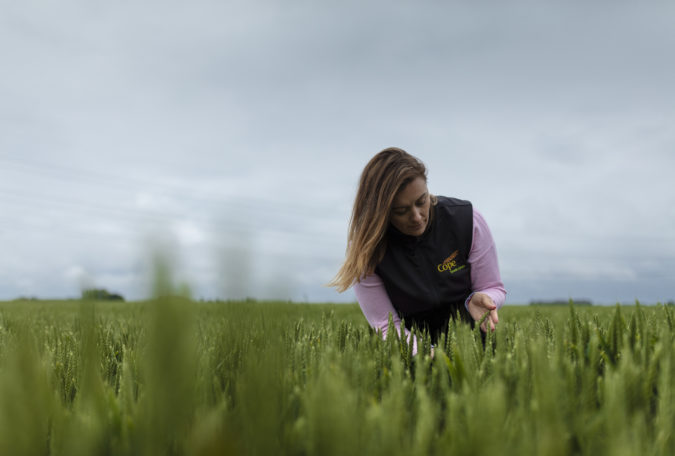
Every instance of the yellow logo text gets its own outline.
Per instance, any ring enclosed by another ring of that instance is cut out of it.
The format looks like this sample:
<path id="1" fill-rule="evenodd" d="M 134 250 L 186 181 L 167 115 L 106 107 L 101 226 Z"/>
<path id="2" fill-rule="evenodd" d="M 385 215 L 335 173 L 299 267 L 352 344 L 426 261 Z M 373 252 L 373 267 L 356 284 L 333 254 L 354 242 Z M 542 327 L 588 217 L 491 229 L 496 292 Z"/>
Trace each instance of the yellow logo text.
<path id="1" fill-rule="evenodd" d="M 465 265 L 458 266 L 455 258 L 458 256 L 459 252 L 458 250 L 455 250 L 450 256 L 443 261 L 443 263 L 437 265 L 437 271 L 442 272 L 449 271 L 451 274 L 456 272 L 465 268 Z"/>

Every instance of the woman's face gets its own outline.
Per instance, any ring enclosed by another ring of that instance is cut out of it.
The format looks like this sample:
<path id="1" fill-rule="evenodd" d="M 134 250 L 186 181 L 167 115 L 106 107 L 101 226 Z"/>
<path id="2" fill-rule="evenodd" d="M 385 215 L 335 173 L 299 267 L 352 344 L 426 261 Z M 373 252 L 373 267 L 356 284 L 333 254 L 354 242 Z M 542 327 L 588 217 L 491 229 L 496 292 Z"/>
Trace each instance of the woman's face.
<path id="1" fill-rule="evenodd" d="M 425 180 L 421 176 L 412 181 L 399 191 L 395 197 L 390 212 L 390 221 L 392 225 L 404 234 L 412 236 L 419 236 L 423 234 L 428 224 L 430 204 L 430 198 Z"/>

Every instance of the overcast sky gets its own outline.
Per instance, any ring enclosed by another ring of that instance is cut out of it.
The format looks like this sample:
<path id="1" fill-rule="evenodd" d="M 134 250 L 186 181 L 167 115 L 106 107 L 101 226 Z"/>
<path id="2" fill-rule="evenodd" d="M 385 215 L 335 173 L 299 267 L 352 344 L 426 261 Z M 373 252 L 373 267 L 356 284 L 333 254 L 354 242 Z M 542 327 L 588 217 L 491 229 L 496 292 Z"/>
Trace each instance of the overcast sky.
<path id="1" fill-rule="evenodd" d="M 99 286 L 136 300 L 149 295 L 152 251 L 160 247 L 173 258 L 176 281 L 189 284 L 195 298 L 275 298 L 302 301 L 354 301 L 352 290 L 341 294 L 322 286 L 332 278 L 344 257 L 348 220 L 360 173 L 371 156 L 387 146 L 399 146 L 426 162 L 431 193 L 468 199 L 486 218 L 496 242 L 508 303 L 525 303 L 532 299 L 587 298 L 599 303 L 668 301 L 675 298 L 675 58 L 675 2 L 642 1 L 308 1 L 153 1 L 131 2 L 0 0 L 0 298 L 78 296 L 82 286 Z"/>

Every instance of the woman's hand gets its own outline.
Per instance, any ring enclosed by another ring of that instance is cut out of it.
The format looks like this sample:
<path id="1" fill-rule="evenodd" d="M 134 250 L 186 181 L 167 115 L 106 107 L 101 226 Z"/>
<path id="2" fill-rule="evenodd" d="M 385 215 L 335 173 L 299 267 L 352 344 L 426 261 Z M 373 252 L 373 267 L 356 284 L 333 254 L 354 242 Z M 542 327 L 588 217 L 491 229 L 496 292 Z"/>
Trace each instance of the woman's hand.
<path id="1" fill-rule="evenodd" d="M 481 330 L 487 333 L 486 324 L 487 322 L 490 326 L 490 330 L 494 331 L 495 327 L 498 322 L 498 317 L 497 308 L 492 299 L 487 294 L 476 292 L 472 296 L 467 306 L 469 312 L 472 318 L 476 321 L 480 321 L 488 311 L 489 315 L 481 325 Z"/>

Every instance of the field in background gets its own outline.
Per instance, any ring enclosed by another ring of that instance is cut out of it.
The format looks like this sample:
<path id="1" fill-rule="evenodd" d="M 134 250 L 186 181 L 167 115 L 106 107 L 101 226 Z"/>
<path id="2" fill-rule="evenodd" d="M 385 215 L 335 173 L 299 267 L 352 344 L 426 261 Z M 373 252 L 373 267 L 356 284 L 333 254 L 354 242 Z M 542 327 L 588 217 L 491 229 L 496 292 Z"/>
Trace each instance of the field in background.
<path id="1" fill-rule="evenodd" d="M 266 303 L 198 303 L 178 298 L 162 298 L 144 303 L 18 302 L 0 303 L 0 454 L 101 455 L 331 454 L 406 455 L 454 454 L 541 455 L 592 454 L 596 455 L 675 454 L 675 336 L 675 310 L 671 307 L 504 307 L 498 331 L 483 344 L 480 335 L 465 324 L 452 325 L 431 358 L 427 340 L 420 341 L 421 355 L 411 356 L 411 346 L 392 338 L 384 341 L 368 327 L 357 305 Z"/>

